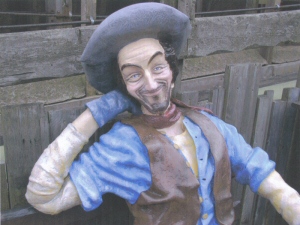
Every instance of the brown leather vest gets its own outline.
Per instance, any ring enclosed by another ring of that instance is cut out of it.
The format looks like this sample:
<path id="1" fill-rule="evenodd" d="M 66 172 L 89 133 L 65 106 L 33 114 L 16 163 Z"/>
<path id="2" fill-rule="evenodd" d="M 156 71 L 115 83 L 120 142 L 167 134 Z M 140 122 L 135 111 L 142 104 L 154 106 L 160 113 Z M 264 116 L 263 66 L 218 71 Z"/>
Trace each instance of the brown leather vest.
<path id="1" fill-rule="evenodd" d="M 146 125 L 140 117 L 138 117 L 121 121 L 134 127 L 143 143 L 147 147 L 150 159 L 150 165 L 152 176 L 152 185 L 148 191 L 142 192 L 134 206 L 128 203 L 128 205 L 135 218 L 134 225 L 156 224 L 165 225 L 175 224 L 186 225 L 195 225 L 200 217 L 200 204 L 198 192 L 199 182 L 190 169 L 182 156 L 172 145 L 166 137 L 153 128 Z M 224 138 L 213 123 L 205 116 L 195 111 L 184 109 L 184 114 L 199 126 L 210 144 L 210 149 L 215 161 L 215 169 L 213 190 L 215 201 L 215 212 L 218 222 L 223 225 L 229 225 L 233 223 L 234 217 L 233 204 L 230 191 L 231 179 L 231 171 L 229 157 Z"/>

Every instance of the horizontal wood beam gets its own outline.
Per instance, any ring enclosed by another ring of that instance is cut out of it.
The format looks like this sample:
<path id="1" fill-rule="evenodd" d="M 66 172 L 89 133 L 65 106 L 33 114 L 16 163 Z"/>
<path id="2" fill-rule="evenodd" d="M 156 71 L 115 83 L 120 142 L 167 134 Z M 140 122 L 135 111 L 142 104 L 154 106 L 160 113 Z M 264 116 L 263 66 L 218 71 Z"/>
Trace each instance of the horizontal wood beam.
<path id="1" fill-rule="evenodd" d="M 4 105 L 14 105 L 19 104 L 30 103 L 41 102 L 45 104 L 49 104 L 66 101 L 68 100 L 85 97 L 85 87 L 86 81 L 84 75 L 79 75 L 70 77 L 55 79 L 29 83 L 10 86 L 0 87 L 0 107 Z"/>
<path id="2" fill-rule="evenodd" d="M 252 14 L 232 16 L 228 16 L 204 18 L 195 18 L 193 25 L 192 33 L 188 41 L 188 56 L 205 56 L 216 52 L 225 51 L 239 51 L 254 46 L 275 46 L 283 42 L 293 42 L 300 43 L 300 10 L 296 10 L 294 11 L 278 12 L 259 14 Z"/>
<path id="3" fill-rule="evenodd" d="M 97 26 L 89 26 L 87 27 L 72 28 L 27 32 L 0 34 L 0 62 L 1 66 L 0 75 L 0 87 L 48 79 L 75 75 L 84 73 L 80 61 L 80 57 L 90 37 Z M 193 30 L 188 43 L 188 53 L 182 56 L 185 58 L 192 56 L 205 56 L 213 53 L 231 51 L 239 51 L 252 46 L 274 46 L 285 41 L 300 43 L 300 10 L 295 11 L 267 13 L 265 14 L 252 14 L 233 16 L 198 18 L 192 21 L 193 25 Z"/>
<path id="4" fill-rule="evenodd" d="M 70 28 L 16 33 L 0 34 L 0 62 L 1 66 L 0 75 L 0 87 L 5 86 L 42 80 L 76 75 L 84 73 L 80 61 L 80 57 L 86 45 L 96 26 L 87 26 L 89 27 L 77 28 Z"/>
<path id="5" fill-rule="evenodd" d="M 182 80 L 183 80 L 220 73 L 224 73 L 226 65 L 232 64 L 251 63 L 256 63 L 264 65 L 268 62 L 260 55 L 258 50 L 254 49 L 249 49 L 251 50 L 246 50 L 238 52 L 230 53 L 224 53 L 211 55 L 203 57 L 189 58 L 183 60 Z"/>
<path id="6" fill-rule="evenodd" d="M 283 64 L 279 64 L 267 65 L 262 67 L 261 78 L 260 82 L 259 87 L 263 87 L 293 80 L 296 80 L 299 72 L 300 61 L 296 61 L 298 62 L 294 62 Z M 200 77 L 192 79 L 183 80 L 181 83 L 181 88 L 179 92 L 183 93 L 186 92 L 204 91 L 216 89 L 220 87 L 223 87 L 224 83 L 224 73 L 220 73 L 215 75 Z"/>

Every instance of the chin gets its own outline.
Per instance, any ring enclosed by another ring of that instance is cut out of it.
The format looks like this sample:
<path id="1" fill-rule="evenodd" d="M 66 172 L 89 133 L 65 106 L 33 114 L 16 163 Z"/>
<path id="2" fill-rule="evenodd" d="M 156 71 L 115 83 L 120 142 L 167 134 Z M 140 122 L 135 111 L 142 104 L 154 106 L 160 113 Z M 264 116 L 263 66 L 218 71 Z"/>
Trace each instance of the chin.
<path id="1" fill-rule="evenodd" d="M 151 105 L 144 105 L 144 106 L 147 110 L 153 114 L 160 114 L 160 115 L 162 114 L 168 109 L 169 105 L 169 101 L 164 101 L 166 102 L 159 103 L 155 103 Z"/>

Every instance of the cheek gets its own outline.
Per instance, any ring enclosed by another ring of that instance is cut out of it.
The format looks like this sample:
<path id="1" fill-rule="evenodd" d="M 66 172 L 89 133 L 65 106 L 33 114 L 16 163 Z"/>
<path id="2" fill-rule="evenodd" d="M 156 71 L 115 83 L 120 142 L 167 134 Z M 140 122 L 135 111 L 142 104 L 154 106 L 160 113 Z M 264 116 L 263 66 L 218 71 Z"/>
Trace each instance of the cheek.
<path id="1" fill-rule="evenodd" d="M 168 83 L 171 83 L 173 78 L 172 73 L 173 72 L 169 69 L 167 70 L 163 73 L 163 77 L 167 80 Z"/>
<path id="2" fill-rule="evenodd" d="M 135 86 L 131 85 L 126 85 L 127 90 L 130 95 L 134 97 L 136 94 L 135 93 L 137 88 Z"/>

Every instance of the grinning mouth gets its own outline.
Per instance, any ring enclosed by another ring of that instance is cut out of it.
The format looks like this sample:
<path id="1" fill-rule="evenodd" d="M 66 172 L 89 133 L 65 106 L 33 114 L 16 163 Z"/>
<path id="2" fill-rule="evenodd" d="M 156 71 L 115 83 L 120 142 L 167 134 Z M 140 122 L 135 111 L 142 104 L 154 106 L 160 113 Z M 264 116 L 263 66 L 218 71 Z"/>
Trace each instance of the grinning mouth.
<path id="1" fill-rule="evenodd" d="M 142 90 L 141 89 L 140 94 L 145 96 L 149 96 L 149 97 L 157 95 L 164 87 L 166 85 L 162 84 L 160 86 L 155 89 L 149 90 Z"/>

